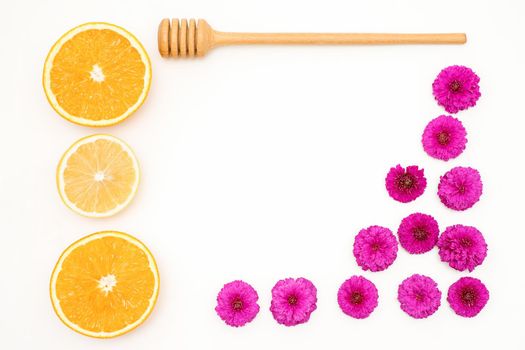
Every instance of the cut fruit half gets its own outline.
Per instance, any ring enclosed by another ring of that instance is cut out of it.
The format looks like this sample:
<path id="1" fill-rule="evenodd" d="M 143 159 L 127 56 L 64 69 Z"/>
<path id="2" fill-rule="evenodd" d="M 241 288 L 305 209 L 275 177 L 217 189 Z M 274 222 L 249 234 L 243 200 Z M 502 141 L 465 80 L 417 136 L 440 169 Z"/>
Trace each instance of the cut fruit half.
<path id="1" fill-rule="evenodd" d="M 131 148 L 121 140 L 113 136 L 102 134 L 97 134 L 80 139 L 69 148 L 63 156 L 57 168 L 57 185 L 60 196 L 65 204 L 78 214 L 89 217 L 107 217 L 115 214 L 124 209 L 131 201 L 136 193 L 139 181 L 139 165 Z"/>
<path id="2" fill-rule="evenodd" d="M 127 333 L 143 323 L 153 310 L 159 291 L 159 274 L 154 258 L 145 245 L 135 238 L 125 233 L 106 231 L 89 235 L 75 242 L 62 253 L 52 273 L 50 284 L 50 294 L 53 307 L 57 315 L 63 323 L 75 331 L 88 336 L 100 338 L 111 338 Z"/>
<path id="3" fill-rule="evenodd" d="M 45 61 L 43 76 L 43 84 L 45 93 L 49 102 L 59 115 L 72 122 L 87 126 L 107 126 L 115 124 L 127 118 L 141 106 L 147 96 L 151 81 L 151 66 L 149 58 L 141 43 L 130 33 L 121 27 L 107 23 L 86 23 L 67 32 L 52 47 Z"/>

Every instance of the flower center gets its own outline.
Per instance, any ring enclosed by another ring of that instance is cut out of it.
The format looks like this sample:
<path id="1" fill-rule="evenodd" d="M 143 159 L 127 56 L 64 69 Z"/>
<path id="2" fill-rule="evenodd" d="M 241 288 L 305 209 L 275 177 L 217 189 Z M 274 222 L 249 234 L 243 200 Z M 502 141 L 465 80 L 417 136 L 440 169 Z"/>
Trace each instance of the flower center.
<path id="1" fill-rule="evenodd" d="M 414 175 L 413 177 L 411 174 L 402 174 L 398 179 L 397 183 L 399 188 L 405 190 L 411 189 L 414 185 L 415 181 Z"/>
<path id="2" fill-rule="evenodd" d="M 117 285 L 117 281 L 115 275 L 111 274 L 108 274 L 108 275 L 101 277 L 98 282 L 98 288 L 100 288 L 106 295 L 110 292 L 111 292 L 113 288 Z"/>
<path id="3" fill-rule="evenodd" d="M 449 87 L 450 91 L 454 92 L 458 92 L 461 88 L 461 83 L 457 80 L 453 80 L 449 85 Z"/>
<path id="4" fill-rule="evenodd" d="M 420 227 L 416 227 L 413 231 L 413 236 L 416 240 L 421 241 L 423 241 L 427 239 L 428 237 L 428 233 L 424 228 Z"/>
<path id="5" fill-rule="evenodd" d="M 416 301 L 420 302 L 424 300 L 424 296 L 423 293 L 419 292 L 417 292 L 416 291 L 415 296 Z"/>
<path id="6" fill-rule="evenodd" d="M 297 304 L 298 300 L 297 296 L 295 295 L 290 295 L 287 300 L 289 304 L 289 305 L 293 306 Z"/>
<path id="7" fill-rule="evenodd" d="M 350 297 L 350 301 L 352 304 L 357 305 L 361 304 L 363 300 L 363 295 L 361 292 L 355 291 L 351 293 Z"/>
<path id="8" fill-rule="evenodd" d="M 462 247 L 467 248 L 472 246 L 472 242 L 470 238 L 466 237 L 462 237 L 459 242 Z"/>
<path id="9" fill-rule="evenodd" d="M 450 137 L 449 133 L 444 131 L 441 131 L 437 136 L 438 143 L 443 146 L 447 145 L 449 143 Z"/>
<path id="10" fill-rule="evenodd" d="M 377 242 L 375 242 L 371 244 L 371 249 L 373 252 L 377 252 L 381 247 L 381 244 Z"/>
<path id="11" fill-rule="evenodd" d="M 231 304 L 234 311 L 238 311 L 242 310 L 243 306 L 243 301 L 238 297 L 234 299 Z"/>
<path id="12" fill-rule="evenodd" d="M 466 190 L 466 189 L 464 184 L 459 184 L 456 186 L 458 191 L 460 194 L 464 194 Z"/>
<path id="13" fill-rule="evenodd" d="M 476 301 L 476 297 L 477 297 L 476 293 L 473 289 L 469 288 L 465 288 L 461 293 L 461 299 L 465 305 L 470 306 L 470 307 L 474 305 Z"/>

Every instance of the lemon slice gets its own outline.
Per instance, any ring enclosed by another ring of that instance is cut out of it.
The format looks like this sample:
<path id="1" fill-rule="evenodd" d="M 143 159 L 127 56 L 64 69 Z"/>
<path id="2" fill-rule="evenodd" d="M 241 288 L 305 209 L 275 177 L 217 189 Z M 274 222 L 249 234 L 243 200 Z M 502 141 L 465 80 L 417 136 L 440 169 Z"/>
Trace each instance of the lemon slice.
<path id="1" fill-rule="evenodd" d="M 139 181 L 139 167 L 135 156 L 130 147 L 118 138 L 104 134 L 97 134 L 80 139 L 67 150 L 60 161 L 57 170 L 57 184 L 60 196 L 65 204 L 78 214 L 89 217 L 106 217 L 114 215 L 125 208 L 131 201 L 136 193 Z"/>

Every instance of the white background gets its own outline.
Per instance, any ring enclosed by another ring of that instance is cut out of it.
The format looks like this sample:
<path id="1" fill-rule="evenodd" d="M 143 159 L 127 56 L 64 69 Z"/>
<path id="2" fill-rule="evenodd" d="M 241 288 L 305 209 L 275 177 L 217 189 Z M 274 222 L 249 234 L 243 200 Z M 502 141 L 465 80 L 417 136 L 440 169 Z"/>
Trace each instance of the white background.
<path id="1" fill-rule="evenodd" d="M 1 216 L 0 349 L 268 349 L 375 348 L 438 349 L 524 348 L 523 314 L 525 310 L 523 187 L 524 116 L 523 112 L 525 8 L 523 1 L 294 1 L 272 0 L 258 1 L 66 1 L 13 1 L 2 4 L 2 83 L 0 201 Z M 62 153 L 78 138 L 101 131 L 71 124 L 57 116 L 46 101 L 41 85 L 42 66 L 50 46 L 67 30 L 86 21 L 109 21 L 127 28 L 144 43 L 154 66 L 152 88 L 144 107 L 122 124 L 101 130 L 126 140 L 134 149 L 141 163 L 142 179 L 138 194 L 128 209 L 111 219 L 87 219 L 74 214 L 61 203 L 55 186 L 55 168 Z M 90 339 L 68 330 L 53 313 L 48 294 L 49 276 L 59 255 L 68 244 L 87 234 L 106 229 L 122 230 L 143 239 L 157 258 L 162 280 L 159 300 L 149 320 L 134 332 L 112 340 Z M 263 31 L 467 32 L 467 46 L 329 47 L 231 47 L 214 50 L 202 60 L 163 60 L 156 51 L 156 28 L 162 17 L 202 17 L 218 30 Z M 401 218 L 417 210 L 436 216 L 441 228 L 458 223 L 477 226 L 485 235 L 490 255 L 472 274 L 457 272 L 438 260 L 437 249 L 421 256 L 411 256 L 401 249 L 395 263 L 383 273 L 364 273 L 357 266 L 350 250 L 358 229 L 375 224 L 396 230 Z M 480 75 L 482 96 L 476 107 L 457 114 L 468 130 L 468 148 L 458 159 L 447 162 L 433 160 L 424 153 L 419 140 L 426 122 L 445 112 L 434 102 L 430 85 L 439 71 L 452 63 L 470 66 Z M 276 323 L 268 310 L 272 285 L 279 279 L 291 276 L 310 278 L 318 288 L 318 307 L 308 323 L 289 329 Z M 457 165 L 473 166 L 481 171 L 485 189 L 481 201 L 465 213 L 445 209 L 435 194 L 440 174 Z M 228 328 L 214 313 L 216 295 L 223 284 L 235 279 L 245 279 L 259 291 L 261 311 L 254 321 L 241 329 Z M 414 320 L 401 311 L 396 299 L 398 283 L 415 272 L 434 277 L 444 295 L 441 308 L 427 320 Z M 366 320 L 354 320 L 340 312 L 335 298 L 339 285 L 353 274 L 362 274 L 376 283 L 380 294 L 379 308 Z M 487 307 L 474 320 L 457 317 L 444 299 L 449 285 L 466 274 L 483 279 L 491 292 Z M 429 183 L 425 194 L 413 203 L 403 205 L 389 198 L 383 185 L 387 170 L 397 164 L 423 166 Z"/>

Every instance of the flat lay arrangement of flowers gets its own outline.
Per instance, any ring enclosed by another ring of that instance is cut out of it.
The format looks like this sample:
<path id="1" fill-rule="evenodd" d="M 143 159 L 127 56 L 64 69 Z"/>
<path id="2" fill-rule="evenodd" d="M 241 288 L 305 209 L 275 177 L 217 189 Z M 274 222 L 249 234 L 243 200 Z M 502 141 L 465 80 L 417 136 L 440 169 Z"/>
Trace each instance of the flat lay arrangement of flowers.
<path id="1" fill-rule="evenodd" d="M 486 259 L 488 248 L 484 235 L 476 227 L 459 224 L 440 229 L 438 221 L 431 214 L 415 212 L 402 219 L 395 235 L 390 228 L 374 225 L 361 229 L 354 237 L 353 252 L 356 264 L 363 270 L 377 273 L 388 269 L 397 260 L 399 245 L 410 254 L 425 254 L 437 247 L 440 260 L 455 270 L 471 272 Z M 286 326 L 294 326 L 308 321 L 312 312 L 316 309 L 316 289 L 312 282 L 304 278 L 287 278 L 278 282 L 272 291 L 272 300 L 270 310 L 277 322 Z M 474 106 L 481 95 L 479 91 L 479 77 L 469 68 L 462 66 L 450 66 L 441 71 L 432 85 L 435 100 L 451 114 Z M 436 193 L 443 205 L 454 211 L 464 211 L 475 205 L 482 198 L 483 184 L 480 173 L 472 167 L 456 166 L 441 176 Z M 430 157 L 445 161 L 458 157 L 466 149 L 467 133 L 460 120 L 449 115 L 441 115 L 429 122 L 422 133 L 421 141 L 423 149 Z M 399 282 L 397 299 L 401 310 L 415 319 L 427 318 L 436 312 L 442 304 L 443 294 L 438 285 L 430 276 L 414 274 Z M 240 327 L 253 320 L 259 310 L 255 288 L 242 281 L 235 281 L 225 285 L 217 298 L 217 313 L 229 326 Z M 378 307 L 381 294 L 372 281 L 362 276 L 355 275 L 344 281 L 334 297 L 343 313 L 355 319 L 367 318 Z M 467 276 L 459 279 L 448 288 L 446 300 L 455 314 L 469 318 L 478 315 L 489 301 L 489 291 L 483 282 L 475 278 Z M 385 182 L 386 191 L 393 200 L 403 203 L 415 201 L 428 190 L 424 168 L 417 165 L 403 166 L 399 164 L 390 168 L 386 175 Z M 230 288 L 231 283 L 249 286 L 251 294 L 245 293 L 243 289 Z M 225 289 L 229 298 L 225 300 Z M 242 308 L 246 301 L 246 309 Z"/>
<path id="2" fill-rule="evenodd" d="M 381 222 L 362 222 L 358 232 L 347 232 L 353 243 L 347 254 L 362 274 L 352 274 L 339 282 L 339 289 L 331 291 L 331 300 L 323 300 L 323 304 L 331 302 L 338 305 L 343 315 L 359 320 L 380 313 L 382 304 L 395 303 L 399 305 L 400 315 L 420 319 L 430 317 L 446 303 L 454 315 L 469 318 L 477 316 L 490 300 L 489 286 L 471 275 L 486 259 L 490 241 L 476 222 L 462 222 L 461 215 L 455 216 L 458 222 L 445 228 L 427 206 L 400 218 L 398 227 L 384 227 Z M 160 289 L 160 274 L 154 256 L 142 241 L 126 233 L 115 231 L 102 231 L 81 238 L 64 250 L 51 274 L 50 287 L 51 303 L 58 317 L 65 325 L 82 334 L 98 338 L 111 338 L 127 333 L 142 324 L 154 309 Z M 107 126 L 121 123 L 141 106 L 148 94 L 152 76 L 150 59 L 138 40 L 123 28 L 105 23 L 86 23 L 64 34 L 51 49 L 44 65 L 43 84 L 46 96 L 53 109 L 66 120 L 84 126 Z M 58 162 L 56 176 L 58 196 L 69 209 L 80 215 L 91 218 L 109 217 L 125 209 L 134 198 L 140 184 L 140 163 L 130 145 L 112 135 L 100 133 L 83 137 L 68 148 Z M 314 281 L 305 276 L 285 276 L 276 276 L 272 290 L 260 290 L 251 281 L 233 280 L 217 286 L 214 312 L 219 320 L 232 327 L 243 327 L 255 321 L 260 312 L 269 312 L 277 324 L 287 327 L 300 326 L 313 318 L 318 307 L 318 290 Z M 468 137 L 472 137 L 461 121 L 461 111 L 474 107 L 481 95 L 478 75 L 468 66 L 454 65 L 443 68 L 428 86 L 437 103 L 445 112 L 432 118 L 421 132 L 419 147 L 431 158 L 444 162 L 458 158 L 468 149 Z M 451 167 L 439 177 L 437 188 L 431 188 L 426 170 L 432 165 L 420 164 L 385 164 L 384 182 L 372 184 L 386 192 L 384 199 L 394 205 L 416 204 L 421 196 L 436 196 L 437 204 L 457 213 L 467 211 L 483 199 L 483 175 L 472 163 Z M 375 274 L 388 274 L 391 267 L 398 259 L 401 248 L 410 255 L 436 254 L 436 263 L 459 272 L 461 276 L 446 289 L 436 283 L 437 277 L 412 272 L 390 288 L 397 291 L 397 300 L 390 298 L 373 283 Z M 260 305 L 260 295 L 272 296 L 269 305 Z"/>

